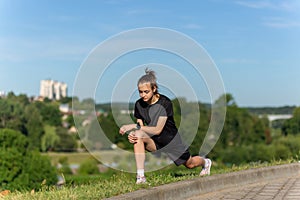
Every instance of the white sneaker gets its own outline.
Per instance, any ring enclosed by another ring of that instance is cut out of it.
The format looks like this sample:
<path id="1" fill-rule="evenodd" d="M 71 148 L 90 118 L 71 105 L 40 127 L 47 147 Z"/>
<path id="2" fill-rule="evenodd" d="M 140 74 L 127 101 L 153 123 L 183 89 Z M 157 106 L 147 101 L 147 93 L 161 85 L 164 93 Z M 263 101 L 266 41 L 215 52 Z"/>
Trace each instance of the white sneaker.
<path id="1" fill-rule="evenodd" d="M 212 163 L 210 159 L 205 159 L 205 165 L 202 169 L 200 173 L 200 176 L 203 176 L 210 175 L 210 170 Z"/>
<path id="2" fill-rule="evenodd" d="M 145 176 L 140 177 L 138 176 L 136 180 L 136 184 L 142 184 L 146 183 L 146 180 Z"/>

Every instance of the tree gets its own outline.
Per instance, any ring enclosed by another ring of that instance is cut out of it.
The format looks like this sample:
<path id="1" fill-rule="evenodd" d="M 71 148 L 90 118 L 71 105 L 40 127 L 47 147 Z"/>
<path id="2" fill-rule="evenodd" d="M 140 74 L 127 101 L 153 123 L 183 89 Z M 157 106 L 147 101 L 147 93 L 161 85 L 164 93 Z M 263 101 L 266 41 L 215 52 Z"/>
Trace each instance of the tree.
<path id="1" fill-rule="evenodd" d="M 106 115 L 102 115 L 98 117 L 98 121 L 93 121 L 91 125 L 91 130 L 89 134 L 89 139 L 95 138 L 99 138 L 98 142 L 102 142 L 101 145 L 102 148 L 110 148 L 110 143 L 113 143 L 117 144 L 118 146 L 126 149 L 130 149 L 132 146 L 128 141 L 127 137 L 125 137 L 119 134 L 119 128 L 117 124 L 116 125 L 114 117 L 111 111 Z M 103 134 L 108 138 L 100 139 L 104 137 L 102 137 L 96 136 L 100 134 L 95 131 L 96 130 L 95 126 L 100 126 L 103 132 Z M 121 119 L 122 115 L 121 114 L 120 116 L 115 116 Z M 110 142 L 109 144 L 108 139 Z"/>
<path id="2" fill-rule="evenodd" d="M 228 94 L 224 94 L 222 95 L 216 100 L 215 104 L 218 105 L 226 104 L 226 106 L 237 106 L 237 105 L 232 94 L 226 93 Z M 224 101 L 226 102 L 223 102 Z"/>
<path id="3" fill-rule="evenodd" d="M 7 98 L 7 99 L 11 99 L 9 100 L 14 99 L 16 98 L 16 94 L 15 96 L 14 92 L 10 91 L 9 93 L 8 91 Z"/>
<path id="4" fill-rule="evenodd" d="M 1 125 L 0 127 L 4 128 L 5 127 L 8 120 L 10 119 L 11 115 L 11 107 L 7 100 L 3 99 L 0 99 L 0 119 Z"/>
<path id="5" fill-rule="evenodd" d="M 209 125 L 210 119 L 209 120 L 210 114 L 209 109 L 202 104 L 199 104 L 200 112 L 200 116 L 198 130 L 193 142 L 190 147 L 190 150 L 193 155 L 195 155 L 199 154 L 199 151 L 203 143 L 205 136 L 206 136 Z"/>
<path id="6" fill-rule="evenodd" d="M 27 96 L 28 95 L 22 94 L 18 95 L 20 96 L 16 96 L 16 98 L 15 98 L 18 103 L 22 105 L 22 107 L 23 107 L 29 104 L 29 100 Z"/>
<path id="7" fill-rule="evenodd" d="M 56 170 L 51 164 L 49 158 L 41 156 L 38 152 L 30 151 L 28 147 L 29 147 L 29 142 L 27 138 L 21 133 L 17 131 L 9 129 L 0 129 L 0 184 L 0 190 L 8 189 L 9 190 L 22 190 L 37 189 L 41 188 L 41 184 L 47 180 L 45 184 L 50 185 L 55 184 L 57 180 L 56 175 Z"/>
<path id="8" fill-rule="evenodd" d="M 227 108 L 225 122 L 223 130 L 219 141 L 223 144 L 223 147 L 232 146 L 238 146 L 245 145 L 253 143 L 265 142 L 266 139 L 265 132 L 267 128 L 266 124 L 263 121 L 256 117 L 251 115 L 248 110 L 243 108 L 239 108 L 235 102 L 232 96 L 227 94 L 226 97 L 227 104 Z"/>
<path id="9" fill-rule="evenodd" d="M 66 121 L 67 122 L 69 127 L 75 126 L 74 118 L 73 115 L 68 115 Z"/>
<path id="10" fill-rule="evenodd" d="M 284 135 L 288 135 L 290 134 L 295 135 L 300 133 L 300 107 L 298 107 L 294 109 L 293 116 L 292 118 L 285 121 L 282 128 L 282 132 Z"/>
<path id="11" fill-rule="evenodd" d="M 41 147 L 41 139 L 44 133 L 43 125 L 41 116 L 38 109 L 32 104 L 31 104 L 27 106 L 25 110 L 25 116 L 27 121 L 26 123 L 27 135 L 29 139 L 30 143 L 30 147 L 34 149 L 38 149 L 38 151 Z"/>
<path id="12" fill-rule="evenodd" d="M 44 130 L 45 128 L 45 133 L 42 137 L 41 142 L 41 150 L 44 152 L 50 150 L 54 150 L 54 148 L 59 141 L 60 141 L 60 137 L 56 134 L 56 128 L 52 126 L 48 125 L 45 125 Z"/>
<path id="13" fill-rule="evenodd" d="M 249 154 L 249 149 L 250 151 L 253 144 L 261 144 L 265 145 L 266 142 L 270 143 L 270 135 L 267 134 L 268 128 L 268 123 L 265 122 L 265 119 L 261 119 L 256 116 L 251 115 L 248 110 L 243 108 L 239 108 L 235 102 L 232 96 L 227 94 L 226 97 L 226 116 L 224 126 L 221 134 L 219 139 L 217 143 L 210 154 L 214 159 L 218 159 L 227 162 L 230 160 L 235 161 L 237 164 L 242 161 L 248 161 L 253 158 L 251 154 Z"/>
<path id="14" fill-rule="evenodd" d="M 59 138 L 59 140 L 54 147 L 55 151 L 59 151 L 70 152 L 75 151 L 77 148 L 77 143 L 74 135 L 69 134 L 65 128 L 61 127 L 56 127 L 56 133 Z"/>
<path id="15" fill-rule="evenodd" d="M 28 134 L 25 126 L 24 112 L 25 106 L 27 106 L 29 102 L 27 97 L 24 95 L 16 96 L 12 93 L 10 93 L 9 98 L 4 99 L 0 99 L 0 128 L 8 128 L 20 131 L 24 134 Z"/>
<path id="16" fill-rule="evenodd" d="M 39 110 L 42 117 L 43 122 L 49 125 L 54 126 L 59 126 L 62 124 L 61 113 L 60 113 L 58 104 L 54 102 L 44 103 L 46 102 L 35 102 L 34 104 Z"/>
<path id="17" fill-rule="evenodd" d="M 72 103 L 72 99 L 74 98 L 71 97 L 63 97 L 58 101 L 61 102 L 63 104 L 71 104 Z"/>

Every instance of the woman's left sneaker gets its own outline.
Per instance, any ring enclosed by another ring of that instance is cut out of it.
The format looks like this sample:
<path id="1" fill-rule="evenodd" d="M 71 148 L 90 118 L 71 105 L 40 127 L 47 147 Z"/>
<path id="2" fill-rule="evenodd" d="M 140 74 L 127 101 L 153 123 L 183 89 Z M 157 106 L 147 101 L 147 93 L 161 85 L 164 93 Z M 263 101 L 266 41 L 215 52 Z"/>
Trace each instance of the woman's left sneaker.
<path id="1" fill-rule="evenodd" d="M 146 180 L 145 176 L 140 177 L 138 176 L 137 175 L 136 184 L 141 184 L 146 183 Z"/>
<path id="2" fill-rule="evenodd" d="M 205 165 L 202 169 L 200 173 L 200 176 L 205 176 L 210 175 L 210 170 L 212 163 L 210 159 L 205 159 Z"/>

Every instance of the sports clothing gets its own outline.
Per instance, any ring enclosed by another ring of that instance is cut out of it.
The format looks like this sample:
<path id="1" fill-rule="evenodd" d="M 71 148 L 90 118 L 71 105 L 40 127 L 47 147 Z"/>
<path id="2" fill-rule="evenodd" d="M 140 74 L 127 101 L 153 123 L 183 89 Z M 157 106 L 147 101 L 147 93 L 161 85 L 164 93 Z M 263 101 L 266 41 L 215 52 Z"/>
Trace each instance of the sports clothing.
<path id="1" fill-rule="evenodd" d="M 200 176 L 203 176 L 210 175 L 210 170 L 212 163 L 210 159 L 205 159 L 205 165 L 202 169 L 200 173 Z"/>
<path id="2" fill-rule="evenodd" d="M 146 103 L 142 98 L 138 100 L 135 104 L 135 109 L 134 114 L 135 118 L 142 120 L 145 125 L 150 126 L 156 126 L 158 121 L 159 117 L 167 117 L 167 120 L 163 129 L 161 133 L 158 135 L 151 136 L 151 138 L 155 142 L 157 151 L 161 150 L 162 152 L 166 153 L 175 164 L 178 165 L 184 164 L 190 157 L 189 149 L 184 143 L 181 138 L 175 123 L 173 115 L 173 108 L 171 100 L 167 97 L 161 94 L 157 102 L 151 105 Z"/>
<path id="3" fill-rule="evenodd" d="M 136 183 L 137 184 L 143 184 L 147 182 L 146 179 L 146 177 L 144 176 L 137 176 Z"/>

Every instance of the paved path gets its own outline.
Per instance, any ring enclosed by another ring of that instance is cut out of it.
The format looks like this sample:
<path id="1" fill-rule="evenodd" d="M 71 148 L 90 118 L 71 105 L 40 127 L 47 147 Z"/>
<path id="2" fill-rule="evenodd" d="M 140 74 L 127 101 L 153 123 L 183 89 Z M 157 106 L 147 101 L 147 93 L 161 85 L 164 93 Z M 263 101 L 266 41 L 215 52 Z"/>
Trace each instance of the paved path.
<path id="1" fill-rule="evenodd" d="M 206 177 L 201 177 L 183 181 L 168 184 L 147 189 L 143 189 L 133 192 L 109 198 L 111 200 L 172 200 L 195 200 L 202 199 L 206 200 L 210 199 L 213 200 L 217 199 L 230 200 L 238 200 L 242 199 L 253 200 L 264 200 L 268 199 L 283 200 L 287 199 L 300 200 L 300 163 L 294 163 L 290 164 L 267 167 L 258 168 L 223 174 L 217 174 Z"/>
<path id="2" fill-rule="evenodd" d="M 197 199 L 206 200 L 214 200 L 218 199 L 223 200 L 237 200 L 241 199 L 254 200 L 267 200 L 271 199 L 280 200 L 284 199 L 285 200 L 300 200 L 300 175 L 297 176 L 284 178 L 282 178 L 266 182 L 263 182 L 246 185 L 240 187 L 236 187 L 224 190 L 217 191 L 196 196 L 188 199 L 189 200 L 199 200 Z"/>

